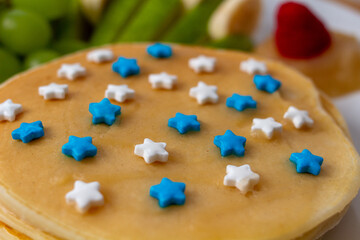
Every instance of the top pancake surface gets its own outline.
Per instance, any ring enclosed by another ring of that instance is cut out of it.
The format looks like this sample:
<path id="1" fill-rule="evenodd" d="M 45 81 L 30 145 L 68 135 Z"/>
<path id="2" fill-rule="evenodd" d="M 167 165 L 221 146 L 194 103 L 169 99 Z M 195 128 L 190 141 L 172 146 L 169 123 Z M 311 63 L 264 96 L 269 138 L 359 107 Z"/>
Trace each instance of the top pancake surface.
<path id="1" fill-rule="evenodd" d="M 146 53 L 146 45 L 117 45 L 108 47 L 118 56 L 136 58 L 141 68 L 141 74 L 124 79 L 111 70 L 111 63 L 97 65 L 86 61 L 86 52 L 71 55 L 17 77 L 0 88 L 0 103 L 9 98 L 23 105 L 24 112 L 13 122 L 0 122 L 0 183 L 3 188 L 0 192 L 0 202 L 16 214 L 35 226 L 61 238 L 78 239 L 142 239 L 208 239 L 213 238 L 244 239 L 288 239 L 300 236 L 343 209 L 356 194 L 359 184 L 359 167 L 358 156 L 343 132 L 321 106 L 318 94 L 311 82 L 302 75 L 278 63 L 267 62 L 270 74 L 282 82 L 282 86 L 278 92 L 270 94 L 257 90 L 252 81 L 252 76 L 239 71 L 239 63 L 249 58 L 247 54 L 173 45 L 174 56 L 165 60 L 154 59 Z M 134 100 L 123 103 L 111 102 L 122 107 L 122 114 L 113 126 L 93 125 L 88 109 L 89 103 L 102 101 L 108 84 L 126 84 L 136 91 Z M 74 180 L 99 181 L 105 200 L 104 206 L 92 209 L 84 215 L 78 213 L 73 206 L 68 206 L 65 201 L 65 194 L 72 189 Z M 186 202 L 184 206 L 173 206 L 161 210 L 156 201 L 148 195 L 150 186 L 158 184 L 163 177 L 186 183 Z M 224 186 L 223 180 L 227 164 L 239 166 L 248 163 L 261 179 L 254 192 L 244 196 L 237 189 Z M 61 153 L 61 148 L 68 140 L 69 135 L 93 137 L 93 144 L 99 149 L 96 157 L 77 162 Z M 247 138 L 245 157 L 221 157 L 219 150 L 213 143 L 214 136 L 224 134 L 227 129 Z M 134 146 L 143 142 L 145 137 L 158 142 L 166 142 L 170 160 L 166 163 L 146 164 L 143 159 L 134 155 Z M 298 174 L 289 159 L 291 153 L 301 151 L 305 148 L 325 158 L 320 175 Z M 23 122 L 31 122 L 41 120 L 45 128 L 45 136 L 28 144 L 11 140 L 11 132 Z M 283 124 L 283 133 L 276 139 L 268 140 L 263 136 L 254 136 L 249 132 L 254 117 L 260 118 L 271 117 Z M 174 129 L 167 126 L 167 120 L 177 113 L 196 114 L 201 124 L 201 131 L 181 135 Z M 219 103 L 202 106 L 188 96 L 189 89 L 197 85 L 198 81 L 218 86 Z M 283 115 L 291 105 L 308 111 L 315 123 L 313 128 L 306 130 L 296 130 L 291 123 L 284 120 Z M 65 100 L 46 101 L 38 95 L 38 87 L 53 82 L 69 85 L 69 93 Z M 148 82 L 148 74 L 163 72 L 178 75 L 178 86 L 173 90 L 153 90 Z M 201 54 L 218 58 L 215 73 L 197 75 L 188 66 L 188 60 Z M 258 108 L 240 112 L 225 106 L 226 98 L 235 93 L 252 96 L 258 103 Z M 62 63 L 79 63 L 86 68 L 88 73 L 86 77 L 72 81 L 57 78 L 56 72 Z M 25 211 L 20 207 L 25 207 L 33 211 Z M 15 198 L 21 205 L 13 204 Z"/>

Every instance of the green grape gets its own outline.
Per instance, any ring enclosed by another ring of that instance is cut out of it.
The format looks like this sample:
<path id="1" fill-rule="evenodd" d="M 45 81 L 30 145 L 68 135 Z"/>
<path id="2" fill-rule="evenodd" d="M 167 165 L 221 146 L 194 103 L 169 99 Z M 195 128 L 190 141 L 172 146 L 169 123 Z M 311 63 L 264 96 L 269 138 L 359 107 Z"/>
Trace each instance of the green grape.
<path id="1" fill-rule="evenodd" d="M 12 3 L 15 8 L 26 10 L 36 13 L 42 16 L 47 19 L 52 20 L 57 19 L 62 17 L 67 13 L 70 2 L 70 0 L 12 0 Z"/>
<path id="2" fill-rule="evenodd" d="M 84 49 L 88 47 L 88 45 L 87 43 L 80 40 L 74 39 L 62 39 L 64 40 L 60 40 L 52 44 L 52 48 L 54 49 L 61 54 L 67 54 L 78 51 Z"/>
<path id="3" fill-rule="evenodd" d="M 51 38 L 52 34 L 51 28 L 48 22 L 43 18 L 37 14 L 21 10 L 15 9 L 7 12 L 3 14 L 0 20 L 0 39 L 4 46 L 13 51 L 19 54 L 24 55 L 37 50 L 44 48 L 49 42 Z"/>
<path id="4" fill-rule="evenodd" d="M 60 54 L 53 50 L 43 49 L 45 50 L 40 50 L 32 53 L 28 55 L 25 59 L 25 68 L 28 69 L 41 65 L 60 56 Z"/>
<path id="5" fill-rule="evenodd" d="M 5 49 L 4 48 L 0 48 L 0 82 L 2 82 L 10 77 L 15 74 L 22 70 L 20 61 L 18 60 L 16 56 Z"/>

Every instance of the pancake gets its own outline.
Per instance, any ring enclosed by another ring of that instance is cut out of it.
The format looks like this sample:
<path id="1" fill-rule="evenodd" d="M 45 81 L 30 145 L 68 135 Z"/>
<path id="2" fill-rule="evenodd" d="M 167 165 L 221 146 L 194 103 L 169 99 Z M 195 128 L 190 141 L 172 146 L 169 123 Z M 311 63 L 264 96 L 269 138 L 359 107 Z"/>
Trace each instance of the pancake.
<path id="1" fill-rule="evenodd" d="M 346 126 L 334 107 L 323 98 L 308 78 L 280 63 L 264 60 L 270 75 L 281 82 L 281 88 L 272 94 L 257 90 L 253 82 L 253 75 L 239 71 L 239 64 L 254 56 L 236 52 L 172 45 L 173 57 L 166 59 L 155 59 L 147 54 L 145 44 L 107 46 L 118 56 L 136 58 L 141 69 L 139 75 L 123 78 L 111 70 L 111 63 L 97 64 L 86 61 L 87 51 L 71 55 L 15 77 L 0 88 L 0 103 L 10 98 L 16 103 L 22 104 L 23 113 L 19 114 L 14 122 L 1 122 L 0 167 L 0 202 L 6 211 L 0 214 L 0 219 L 16 230 L 36 239 L 142 239 L 161 239 L 165 238 L 176 239 L 315 239 L 338 223 L 359 188 L 359 158 L 346 134 Z M 92 117 L 88 110 L 89 104 L 102 101 L 108 84 L 126 84 L 135 91 L 134 99 L 121 103 L 111 100 L 113 104 L 121 106 L 121 115 L 112 126 L 101 124 L 92 124 Z M 76 211 L 75 207 L 66 203 L 65 195 L 72 190 L 75 180 L 89 182 L 98 181 L 104 200 L 103 206 L 95 207 L 83 214 Z M 149 196 L 150 187 L 159 184 L 163 177 L 186 184 L 186 200 L 184 205 L 160 208 L 156 199 Z M 254 190 L 244 195 L 237 189 L 222 185 L 227 165 L 241 166 L 247 164 L 261 177 Z M 91 136 L 98 151 L 95 157 L 77 161 L 62 154 L 61 149 L 71 134 L 80 137 Z M 169 155 L 167 163 L 146 164 L 142 158 L 134 154 L 134 146 L 142 143 L 146 137 L 158 142 L 166 142 Z M 213 143 L 215 136 L 224 134 L 226 130 L 231 130 L 237 135 L 246 137 L 245 155 L 241 157 L 232 156 L 222 157 L 219 150 Z M 319 176 L 297 173 L 294 164 L 289 161 L 290 154 L 307 149 L 324 159 Z M 39 120 L 44 124 L 45 136 L 27 144 L 11 139 L 11 132 L 23 122 L 33 122 Z M 254 118 L 272 117 L 283 126 L 282 134 L 270 140 L 260 134 L 253 134 L 250 129 Z M 177 112 L 196 115 L 201 125 L 200 131 L 180 134 L 174 129 L 167 126 L 168 120 L 174 117 Z M 217 86 L 219 98 L 218 103 L 202 105 L 189 96 L 189 90 L 200 82 Z M 313 128 L 297 129 L 283 115 L 291 105 L 307 111 L 314 122 Z M 49 101 L 38 95 L 38 87 L 52 83 L 69 84 L 68 94 L 64 100 Z M 164 71 L 178 77 L 177 86 L 171 90 L 152 89 L 147 75 Z M 257 102 L 257 108 L 240 112 L 226 106 L 226 100 L 234 93 L 252 96 Z M 216 58 L 215 71 L 199 75 L 188 67 L 188 60 L 201 55 Z M 87 71 L 86 76 L 70 81 L 57 77 L 56 73 L 62 64 L 80 63 Z"/>

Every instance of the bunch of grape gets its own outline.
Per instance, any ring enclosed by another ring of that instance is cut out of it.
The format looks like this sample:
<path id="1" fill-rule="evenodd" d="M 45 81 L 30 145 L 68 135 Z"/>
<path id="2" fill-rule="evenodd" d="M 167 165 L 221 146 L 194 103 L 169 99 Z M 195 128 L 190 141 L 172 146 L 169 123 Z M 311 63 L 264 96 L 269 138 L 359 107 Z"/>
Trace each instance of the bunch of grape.
<path id="1" fill-rule="evenodd" d="M 78 37 L 81 33 L 81 30 L 77 24 L 78 13 L 77 15 L 78 4 L 78 0 L 0 0 L 0 82 L 23 70 L 28 69 L 53 59 L 61 55 L 87 47 L 86 43 L 81 41 Z"/>

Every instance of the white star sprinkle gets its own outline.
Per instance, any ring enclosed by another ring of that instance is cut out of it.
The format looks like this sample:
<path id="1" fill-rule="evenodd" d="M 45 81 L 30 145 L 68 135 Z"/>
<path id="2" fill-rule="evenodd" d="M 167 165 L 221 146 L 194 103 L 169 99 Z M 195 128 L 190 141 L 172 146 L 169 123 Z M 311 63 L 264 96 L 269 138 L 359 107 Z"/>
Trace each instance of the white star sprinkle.
<path id="1" fill-rule="evenodd" d="M 108 62 L 113 60 L 114 59 L 114 55 L 112 51 L 108 49 L 97 49 L 92 51 L 87 54 L 87 60 L 91 62 L 98 63 Z"/>
<path id="2" fill-rule="evenodd" d="M 106 91 L 105 92 L 105 97 L 110 99 L 114 99 L 119 102 L 123 102 L 129 99 L 133 99 L 135 95 L 135 91 L 132 89 L 131 89 L 126 85 L 115 85 L 109 84 Z"/>
<path id="3" fill-rule="evenodd" d="M 103 196 L 99 191 L 100 185 L 98 182 L 94 182 L 86 183 L 82 181 L 75 181 L 73 190 L 67 193 L 65 197 L 68 204 L 76 203 L 76 207 L 79 212 L 84 213 L 90 209 L 92 207 L 96 206 L 100 206 L 104 204 L 104 200 Z"/>
<path id="4" fill-rule="evenodd" d="M 308 112 L 303 110 L 300 110 L 292 106 L 290 106 L 287 111 L 284 115 L 284 119 L 287 119 L 292 121 L 295 127 L 296 128 L 298 129 L 304 127 L 302 126 L 312 127 L 314 122 L 309 116 Z"/>
<path id="5" fill-rule="evenodd" d="M 265 134 L 268 139 L 271 139 L 273 136 L 275 132 L 281 132 L 282 130 L 282 124 L 281 124 L 277 122 L 271 117 L 264 119 L 254 118 L 253 120 L 253 124 L 251 128 L 251 131 L 256 131 L 260 130 Z"/>
<path id="6" fill-rule="evenodd" d="M 240 65 L 240 70 L 245 72 L 249 74 L 266 74 L 267 72 L 267 67 L 265 63 L 260 61 L 258 61 L 252 58 L 249 59 L 241 62 Z"/>
<path id="7" fill-rule="evenodd" d="M 232 186 L 238 188 L 242 194 L 246 194 L 247 192 L 252 191 L 255 185 L 259 183 L 260 177 L 258 174 L 253 172 L 248 164 L 246 164 L 238 167 L 231 165 L 227 165 L 226 171 L 227 175 L 224 178 L 224 185 L 227 186 Z"/>
<path id="8" fill-rule="evenodd" d="M 168 89 L 172 89 L 177 82 L 177 76 L 175 75 L 170 75 L 165 72 L 163 72 L 159 74 L 150 74 L 149 77 L 149 81 L 154 89 L 160 89 L 158 88 Z"/>
<path id="9" fill-rule="evenodd" d="M 52 99 L 64 99 L 66 94 L 68 93 L 68 85 L 66 84 L 61 84 L 51 83 L 51 84 L 44 86 L 39 87 L 39 95 L 44 97 L 45 100 Z"/>
<path id="10" fill-rule="evenodd" d="M 145 162 L 149 164 L 150 164 L 156 161 L 163 162 L 167 162 L 169 153 L 165 150 L 166 144 L 167 143 L 159 142 L 154 142 L 151 140 L 147 138 L 145 138 L 143 144 L 139 144 L 135 146 L 135 150 L 134 151 L 135 155 L 137 155 L 144 158 Z"/>
<path id="11" fill-rule="evenodd" d="M 57 73 L 58 77 L 62 78 L 66 78 L 69 80 L 73 80 L 79 77 L 85 76 L 86 74 L 86 69 L 79 64 L 80 63 L 77 63 L 73 64 L 62 64 L 60 69 L 59 69 Z"/>
<path id="12" fill-rule="evenodd" d="M 215 67 L 216 62 L 216 58 L 204 56 L 205 55 L 201 55 L 196 58 L 193 58 L 189 60 L 189 67 L 195 71 L 196 73 L 207 72 L 213 72 Z"/>
<path id="13" fill-rule="evenodd" d="M 13 103 L 11 99 L 9 99 L 0 104 L 0 121 L 6 121 L 4 120 L 11 121 L 11 122 L 15 120 L 17 114 L 21 113 L 22 111 L 22 105 Z"/>
<path id="14" fill-rule="evenodd" d="M 208 85 L 201 81 L 199 81 L 197 86 L 190 89 L 189 94 L 192 97 L 196 98 L 198 103 L 200 104 L 211 103 L 217 103 L 218 101 L 217 87 L 216 86 Z"/>

